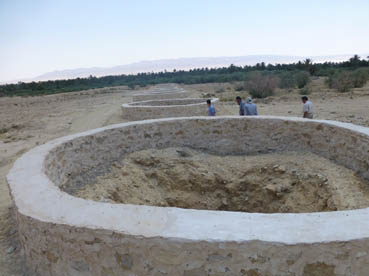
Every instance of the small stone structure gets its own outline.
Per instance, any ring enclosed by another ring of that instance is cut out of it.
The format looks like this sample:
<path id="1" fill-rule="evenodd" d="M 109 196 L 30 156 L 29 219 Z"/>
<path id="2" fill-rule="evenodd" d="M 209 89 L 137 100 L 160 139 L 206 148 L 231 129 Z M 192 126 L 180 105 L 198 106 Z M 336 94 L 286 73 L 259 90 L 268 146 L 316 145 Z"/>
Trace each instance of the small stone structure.
<path id="1" fill-rule="evenodd" d="M 136 102 L 121 105 L 121 110 L 122 118 L 126 120 L 133 121 L 148 119 L 178 117 L 199 116 L 203 116 L 207 115 L 207 108 L 206 99 L 200 98 L 188 98 L 184 99 L 173 99 L 155 100 Z M 214 103 L 218 101 L 217 97 L 210 100 Z"/>
<path id="2" fill-rule="evenodd" d="M 137 94 L 132 96 L 133 103 L 134 102 L 143 101 L 154 100 L 173 99 L 181 98 L 185 98 L 189 97 L 189 93 L 181 89 L 181 90 L 173 92 L 164 92 L 162 91 L 152 92 L 145 94 Z"/>
<path id="3" fill-rule="evenodd" d="M 369 276 L 369 208 L 347 211 L 293 214 L 267 214 L 201 210 L 103 203 L 77 198 L 63 192 L 58 187 L 73 177 L 76 183 L 89 180 L 106 172 L 117 161 L 132 152 L 149 148 L 188 147 L 207 150 L 219 154 L 252 154 L 289 151 L 313 152 L 354 170 L 363 178 L 369 179 L 369 128 L 339 122 L 280 117 L 235 117 L 194 117 L 151 120 L 119 124 L 57 139 L 32 149 L 16 161 L 7 178 L 15 208 L 20 238 L 28 263 L 33 270 L 41 275 L 251 275 L 348 275 Z"/>

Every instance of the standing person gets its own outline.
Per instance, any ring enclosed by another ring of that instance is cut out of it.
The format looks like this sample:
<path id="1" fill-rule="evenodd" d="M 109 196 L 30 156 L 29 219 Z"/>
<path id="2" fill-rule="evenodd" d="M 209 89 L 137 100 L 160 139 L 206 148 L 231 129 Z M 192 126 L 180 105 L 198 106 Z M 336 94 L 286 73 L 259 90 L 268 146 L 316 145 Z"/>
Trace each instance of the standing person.
<path id="1" fill-rule="evenodd" d="M 303 118 L 306 118 L 313 119 L 313 107 L 312 103 L 308 100 L 308 97 L 304 96 L 300 99 L 302 99 L 303 105 Z"/>
<path id="2" fill-rule="evenodd" d="M 216 116 L 216 110 L 213 104 L 212 104 L 210 99 L 207 100 L 208 110 L 208 115 L 211 116 Z"/>
<path id="3" fill-rule="evenodd" d="M 246 101 L 245 108 L 245 115 L 250 116 L 254 116 L 258 115 L 257 110 L 257 108 L 256 104 L 253 103 L 251 97 L 248 97 Z"/>
<path id="4" fill-rule="evenodd" d="M 245 104 L 243 100 L 242 100 L 240 96 L 237 96 L 236 99 L 236 101 L 239 106 L 239 115 L 242 116 L 246 115 L 245 110 Z"/>

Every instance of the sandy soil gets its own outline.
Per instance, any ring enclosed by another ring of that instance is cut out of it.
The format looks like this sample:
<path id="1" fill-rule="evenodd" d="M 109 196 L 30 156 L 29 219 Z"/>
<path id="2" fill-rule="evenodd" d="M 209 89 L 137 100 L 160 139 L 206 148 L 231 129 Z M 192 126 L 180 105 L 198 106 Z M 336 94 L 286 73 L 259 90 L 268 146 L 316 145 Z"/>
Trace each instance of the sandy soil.
<path id="1" fill-rule="evenodd" d="M 271 213 L 280 212 L 289 212 L 293 213 L 331 211 L 369 207 L 369 182 L 361 179 L 352 171 L 314 154 L 306 153 L 289 152 L 281 154 L 266 154 L 254 156 L 218 156 L 187 148 L 169 148 L 162 150 L 150 149 L 137 152 L 131 154 L 113 167 L 112 172 L 98 178 L 95 183 L 87 185 L 73 194 L 85 198 L 104 202 L 176 207 L 198 209 L 255 212 Z"/>
<path id="2" fill-rule="evenodd" d="M 38 145 L 58 137 L 110 124 L 122 122 L 120 115 L 120 104 L 131 101 L 130 95 L 138 93 L 139 91 L 132 91 L 123 87 L 112 89 L 100 89 L 88 91 L 38 97 L 28 97 L 0 98 L 0 275 L 28 275 L 22 259 L 12 212 L 11 201 L 6 183 L 5 178 L 13 163 L 21 154 Z M 325 119 L 333 119 L 362 125 L 369 126 L 369 87 L 355 91 L 352 95 L 335 93 L 321 89 L 319 83 L 310 97 L 314 105 L 316 118 Z M 293 92 L 288 94 L 281 93 L 276 96 L 258 103 L 259 113 L 265 115 L 300 116 L 302 107 L 298 94 Z M 222 85 L 215 85 L 198 85 L 184 86 L 185 89 L 191 92 L 193 97 L 201 96 L 205 93 L 219 95 L 224 97 L 229 94 L 231 99 L 237 94 L 231 84 L 223 84 L 224 88 L 230 86 L 222 92 L 217 92 Z M 237 115 L 237 107 L 233 101 L 229 102 L 222 101 L 216 104 L 217 115 Z"/>

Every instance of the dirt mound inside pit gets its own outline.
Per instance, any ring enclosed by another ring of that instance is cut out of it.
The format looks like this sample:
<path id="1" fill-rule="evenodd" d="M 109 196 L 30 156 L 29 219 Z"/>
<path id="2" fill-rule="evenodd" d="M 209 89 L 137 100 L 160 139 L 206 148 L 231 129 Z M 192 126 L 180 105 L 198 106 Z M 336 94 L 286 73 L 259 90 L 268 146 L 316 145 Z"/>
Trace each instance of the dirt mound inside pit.
<path id="1" fill-rule="evenodd" d="M 369 206 L 369 183 L 356 176 L 353 171 L 335 164 L 328 160 L 310 153 L 303 153 L 291 152 L 279 154 L 269 154 L 253 156 L 218 156 L 186 148 L 170 148 L 162 150 L 151 149 L 133 153 L 128 156 L 119 164 L 115 164 L 111 172 L 98 178 L 96 182 L 88 185 L 77 191 L 75 195 L 83 198 L 106 202 L 178 207 L 185 208 L 250 212 L 278 213 L 293 212 L 291 213 L 328 211 L 363 208 Z"/>

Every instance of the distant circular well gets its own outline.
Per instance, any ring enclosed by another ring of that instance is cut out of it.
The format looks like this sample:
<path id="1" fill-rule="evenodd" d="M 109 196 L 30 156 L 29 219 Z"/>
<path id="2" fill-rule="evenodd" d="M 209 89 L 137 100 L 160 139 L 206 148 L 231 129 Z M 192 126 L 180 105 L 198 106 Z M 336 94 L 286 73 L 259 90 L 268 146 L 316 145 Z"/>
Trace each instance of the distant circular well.
<path id="1" fill-rule="evenodd" d="M 204 116 L 208 114 L 207 107 L 206 99 L 200 98 L 186 98 L 184 99 L 172 99 L 152 100 L 128 103 L 121 106 L 121 114 L 123 119 L 132 121 L 148 119 L 165 118 L 177 117 L 200 116 Z M 217 97 L 210 100 L 216 104 L 218 101 Z"/>

